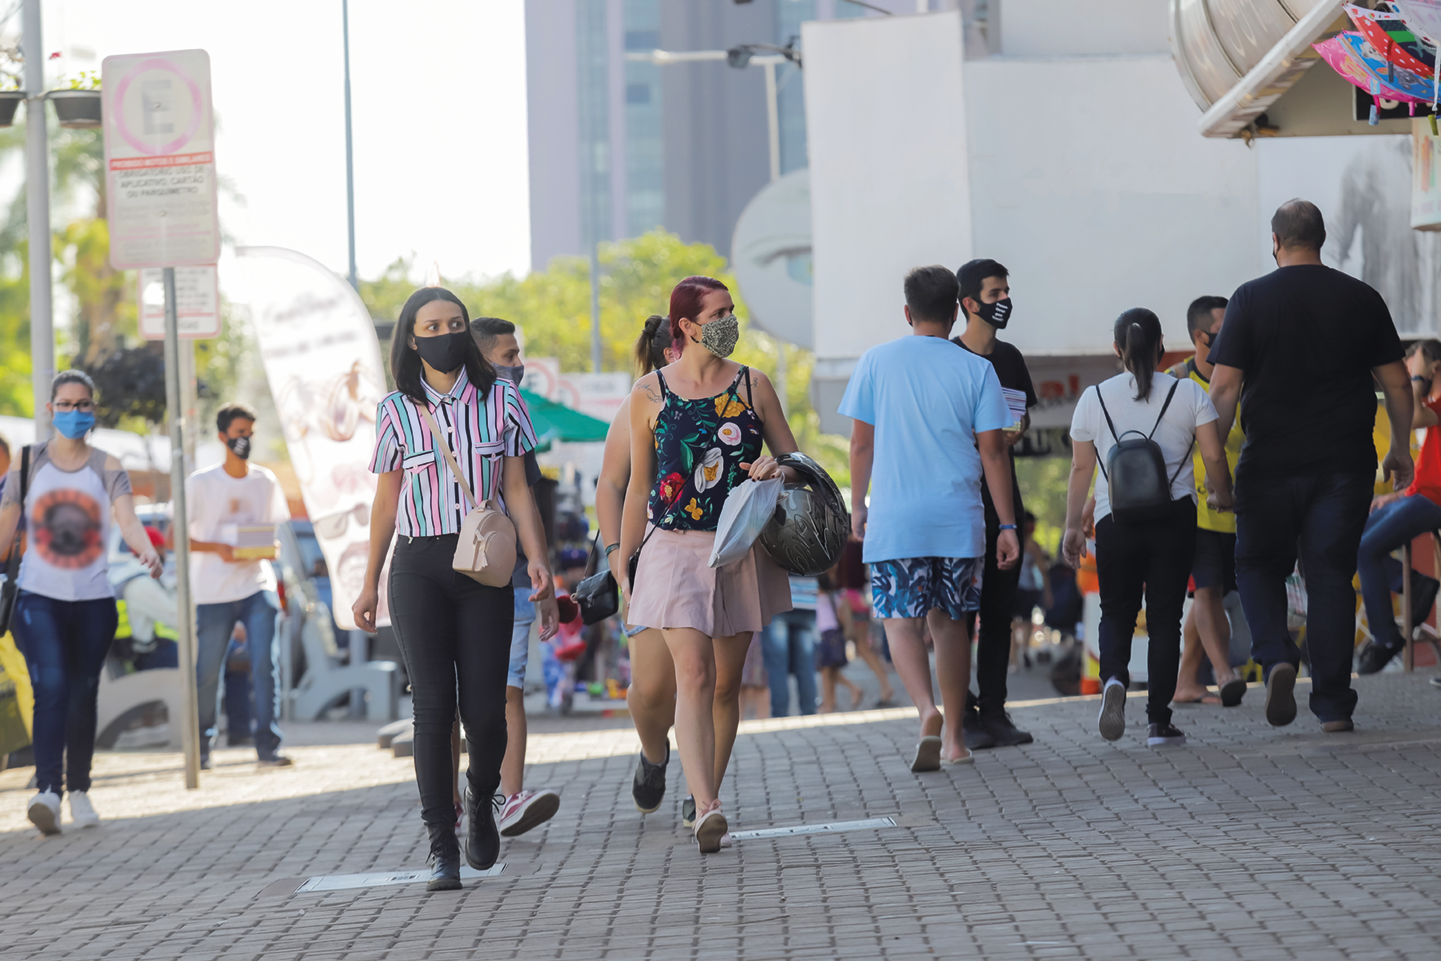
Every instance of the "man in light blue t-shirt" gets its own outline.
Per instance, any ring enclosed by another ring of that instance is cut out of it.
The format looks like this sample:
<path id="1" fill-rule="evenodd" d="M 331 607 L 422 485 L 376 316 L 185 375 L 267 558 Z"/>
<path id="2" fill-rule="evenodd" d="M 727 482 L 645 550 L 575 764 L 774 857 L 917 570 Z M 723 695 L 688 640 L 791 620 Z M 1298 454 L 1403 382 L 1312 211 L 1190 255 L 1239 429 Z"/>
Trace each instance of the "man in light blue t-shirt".
<path id="1" fill-rule="evenodd" d="M 863 559 L 870 564 L 875 615 L 882 619 L 897 672 L 920 713 L 920 738 L 911 770 L 926 771 L 972 760 L 960 727 L 970 680 L 970 623 L 979 606 L 986 537 L 980 486 L 983 473 L 1001 520 L 997 564 L 1007 570 L 1020 559 L 1011 494 L 1011 472 L 1003 430 L 1012 420 L 992 364 L 948 340 L 958 312 L 958 283 L 948 267 L 915 267 L 905 279 L 905 316 L 914 334 L 873 348 L 861 356 L 838 410 L 853 420 L 850 455 L 854 534 L 864 540 Z M 946 724 L 931 695 L 931 677 L 922 621 L 928 622 L 934 642 L 942 704 L 953 712 L 952 724 Z"/>

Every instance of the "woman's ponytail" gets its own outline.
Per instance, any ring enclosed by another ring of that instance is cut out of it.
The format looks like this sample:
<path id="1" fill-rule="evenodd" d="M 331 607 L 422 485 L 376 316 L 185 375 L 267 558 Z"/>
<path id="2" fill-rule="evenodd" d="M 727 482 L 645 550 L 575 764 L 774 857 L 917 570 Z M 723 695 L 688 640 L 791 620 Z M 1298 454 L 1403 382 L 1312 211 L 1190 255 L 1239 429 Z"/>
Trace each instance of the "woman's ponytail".
<path id="1" fill-rule="evenodd" d="M 652 314 L 644 323 L 642 332 L 635 345 L 634 357 L 640 376 L 644 376 L 654 370 L 667 365 L 664 351 L 672 346 L 673 342 L 668 318 L 662 315 Z"/>
<path id="2" fill-rule="evenodd" d="M 1123 365 L 1135 378 L 1138 391 L 1135 400 L 1142 401 L 1149 399 L 1154 374 L 1161 357 L 1162 333 L 1160 322 L 1155 313 L 1145 308 L 1132 308 L 1123 312 L 1116 320 L 1113 331 L 1113 339 L 1121 354 Z"/>

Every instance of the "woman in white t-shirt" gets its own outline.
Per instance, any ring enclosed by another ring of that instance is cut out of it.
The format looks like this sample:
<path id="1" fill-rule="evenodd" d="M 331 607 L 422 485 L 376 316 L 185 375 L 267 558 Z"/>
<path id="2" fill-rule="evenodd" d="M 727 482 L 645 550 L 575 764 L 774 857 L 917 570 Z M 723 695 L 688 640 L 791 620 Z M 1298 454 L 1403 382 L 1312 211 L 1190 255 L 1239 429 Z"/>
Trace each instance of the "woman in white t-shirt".
<path id="1" fill-rule="evenodd" d="M 95 424 L 94 384 L 85 373 L 71 369 L 55 376 L 48 408 L 57 434 L 50 442 L 30 446 L 24 505 L 21 500 L 23 452 L 14 458 L 0 501 L 0 550 L 9 550 L 23 511 L 28 539 L 18 578 L 19 591 L 11 628 L 27 664 L 35 696 L 33 738 L 38 792 L 28 805 L 28 818 L 45 834 L 60 833 L 60 798 L 68 787 L 72 822 L 77 827 L 93 826 L 100 820 L 87 796 L 95 739 L 99 676 L 117 628 L 117 607 L 108 574 L 108 530 L 112 515 L 129 547 L 156 578 L 162 563 L 134 510 L 129 478 L 118 459 L 88 445 L 86 437 Z"/>
<path id="2" fill-rule="evenodd" d="M 1198 443 L 1216 507 L 1228 509 L 1232 500 L 1231 479 L 1214 407 L 1200 384 L 1156 371 L 1164 352 L 1160 321 L 1150 309 L 1133 308 L 1122 313 L 1114 325 L 1114 348 L 1126 371 L 1082 393 L 1072 422 L 1073 462 L 1069 485 L 1063 552 L 1066 562 L 1075 568 L 1087 550 L 1081 515 L 1098 459 L 1103 469 L 1094 486 L 1096 557 L 1101 603 L 1099 634 L 1101 676 L 1105 682 L 1098 728 L 1105 739 L 1115 741 L 1124 734 L 1131 643 L 1144 592 L 1148 641 L 1148 745 L 1184 744 L 1185 736 L 1172 723 L 1171 706 L 1179 666 L 1181 618 L 1195 548 L 1196 502 L 1191 450 Z M 1159 518 L 1140 523 L 1123 521 L 1112 516 L 1108 459 L 1120 436 L 1147 437 L 1160 448 L 1172 500 Z"/>

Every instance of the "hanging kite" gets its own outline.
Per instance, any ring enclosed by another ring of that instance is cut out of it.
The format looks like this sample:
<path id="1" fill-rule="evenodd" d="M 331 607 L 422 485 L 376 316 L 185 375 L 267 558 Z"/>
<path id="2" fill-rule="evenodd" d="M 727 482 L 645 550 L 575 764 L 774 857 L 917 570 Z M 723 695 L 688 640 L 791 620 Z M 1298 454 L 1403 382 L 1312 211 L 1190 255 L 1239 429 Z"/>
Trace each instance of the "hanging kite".
<path id="1" fill-rule="evenodd" d="M 1413 112 L 1415 103 L 1432 103 L 1436 93 L 1436 87 L 1433 79 L 1423 77 L 1410 70 L 1388 64 L 1361 33 L 1345 32 L 1312 46 L 1326 62 L 1349 82 L 1372 95 L 1374 100 L 1370 120 L 1373 125 L 1378 122 L 1379 101 L 1383 99 L 1411 104 Z"/>
<path id="2" fill-rule="evenodd" d="M 1371 45 L 1379 56 L 1388 63 L 1423 76 L 1432 76 L 1436 67 L 1436 47 L 1415 33 L 1399 13 L 1379 9 L 1373 10 L 1347 3 L 1344 8 L 1351 21 Z"/>

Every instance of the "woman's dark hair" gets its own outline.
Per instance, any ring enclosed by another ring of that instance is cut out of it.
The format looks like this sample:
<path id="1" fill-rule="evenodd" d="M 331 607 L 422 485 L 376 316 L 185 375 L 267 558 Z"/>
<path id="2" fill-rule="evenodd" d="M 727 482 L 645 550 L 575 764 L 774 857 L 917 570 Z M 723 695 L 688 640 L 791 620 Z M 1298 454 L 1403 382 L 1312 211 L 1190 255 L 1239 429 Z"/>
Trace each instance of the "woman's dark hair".
<path id="1" fill-rule="evenodd" d="M 419 309 L 430 302 L 441 300 L 458 305 L 465 323 L 467 336 L 462 339 L 465 368 L 469 379 L 483 397 L 488 394 L 496 379 L 494 368 L 485 360 L 473 336 L 469 336 L 469 314 L 464 304 L 453 292 L 441 287 L 425 287 L 417 290 L 408 298 L 401 310 L 394 332 L 391 347 L 391 370 L 398 391 L 418 403 L 424 403 L 426 399 L 423 383 L 423 364 L 418 352 L 410 346 Z"/>
<path id="2" fill-rule="evenodd" d="M 97 390 L 94 382 L 88 374 L 78 369 L 70 369 L 58 372 L 52 380 L 50 399 L 53 402 L 61 386 L 67 383 L 80 383 L 89 390 L 92 401 L 96 396 Z"/>
<path id="3" fill-rule="evenodd" d="M 663 351 L 674 346 L 678 348 L 684 343 L 674 339 L 667 317 L 654 313 L 644 321 L 642 333 L 636 342 L 634 350 L 634 357 L 640 376 L 644 376 L 654 370 L 668 365 Z"/>
<path id="4" fill-rule="evenodd" d="M 1138 390 L 1135 400 L 1141 401 L 1149 399 L 1155 369 L 1162 355 L 1162 328 L 1157 315 L 1147 308 L 1132 308 L 1123 312 L 1116 320 L 1113 332 L 1114 342 L 1120 350 L 1124 368 L 1134 375 Z"/>
<path id="5" fill-rule="evenodd" d="M 710 292 L 719 290 L 723 291 L 728 290 L 725 284 L 715 278 L 699 275 L 694 275 L 684 279 L 673 288 L 669 304 L 670 333 L 673 340 L 682 343 L 684 339 L 678 323 L 684 318 L 699 323 L 698 318 L 702 310 L 704 297 Z"/>
<path id="6" fill-rule="evenodd" d="M 1428 360 L 1433 362 L 1441 361 L 1441 341 L 1434 339 L 1425 339 L 1413 342 L 1405 351 L 1405 355 L 1409 357 L 1418 351 L 1424 353 Z"/>

